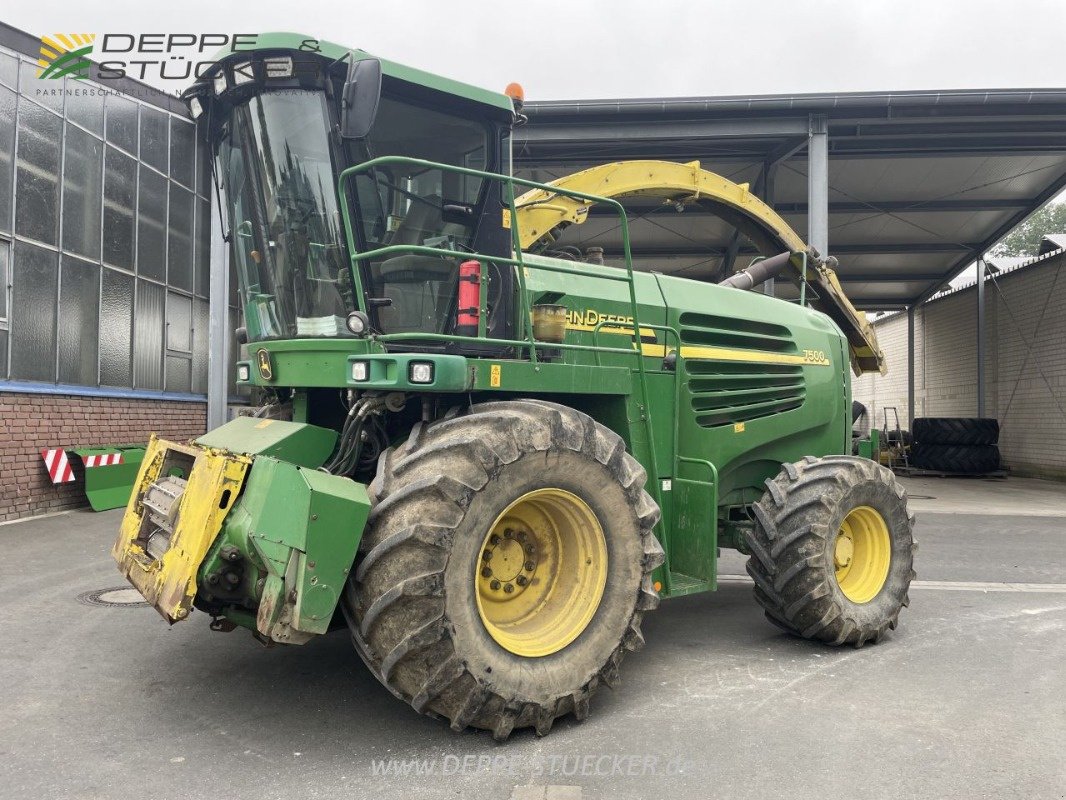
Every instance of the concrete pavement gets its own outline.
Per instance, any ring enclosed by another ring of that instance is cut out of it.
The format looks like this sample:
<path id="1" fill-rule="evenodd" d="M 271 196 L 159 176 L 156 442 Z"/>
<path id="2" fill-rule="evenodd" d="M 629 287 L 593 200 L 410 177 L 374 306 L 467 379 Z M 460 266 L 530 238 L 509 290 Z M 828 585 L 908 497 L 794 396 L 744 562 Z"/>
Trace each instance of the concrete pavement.
<path id="1" fill-rule="evenodd" d="M 265 649 L 244 633 L 211 633 L 202 614 L 169 629 L 151 608 L 97 608 L 78 601 L 78 594 L 123 583 L 108 555 L 120 512 L 78 512 L 0 527 L 0 582 L 4 711 L 0 715 L 0 798 L 500 798 L 729 797 L 733 798 L 1062 798 L 1066 780 L 1066 591 L 1066 517 L 1048 515 L 1028 517 L 960 513 L 952 506 L 949 513 L 919 511 L 918 583 L 897 632 L 880 645 L 836 650 L 785 636 L 764 620 L 742 578 L 744 560 L 727 552 L 721 564 L 725 578 L 718 593 L 670 600 L 645 621 L 646 647 L 623 664 L 621 688 L 596 695 L 588 722 L 561 721 L 543 740 L 523 731 L 501 746 L 484 733 L 452 734 L 443 723 L 417 715 L 386 692 L 362 666 L 343 633 L 301 647 Z M 981 583 L 1029 585 L 1021 591 L 988 591 Z"/>

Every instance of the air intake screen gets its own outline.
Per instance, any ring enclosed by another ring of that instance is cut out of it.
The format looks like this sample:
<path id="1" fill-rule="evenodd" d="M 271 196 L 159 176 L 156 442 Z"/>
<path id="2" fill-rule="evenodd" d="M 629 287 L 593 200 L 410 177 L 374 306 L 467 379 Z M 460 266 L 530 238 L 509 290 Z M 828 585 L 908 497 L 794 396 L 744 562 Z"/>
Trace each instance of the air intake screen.
<path id="1" fill-rule="evenodd" d="M 711 355 L 705 360 L 696 355 L 685 358 L 692 407 L 699 425 L 711 428 L 752 420 L 799 408 L 805 400 L 805 383 L 802 364 L 762 363 L 715 359 Z M 756 359 L 764 355 L 799 354 L 788 328 L 767 322 L 727 318 L 703 314 L 688 313 L 681 316 L 681 336 L 683 348 L 720 348 L 751 352 Z"/>

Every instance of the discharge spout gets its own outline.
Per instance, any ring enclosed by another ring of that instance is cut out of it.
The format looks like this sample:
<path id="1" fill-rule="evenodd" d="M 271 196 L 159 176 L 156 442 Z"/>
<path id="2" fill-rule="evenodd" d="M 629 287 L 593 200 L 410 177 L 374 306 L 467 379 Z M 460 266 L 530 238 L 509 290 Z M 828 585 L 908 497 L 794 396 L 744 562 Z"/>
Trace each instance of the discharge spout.
<path id="1" fill-rule="evenodd" d="M 790 263 L 791 252 L 784 252 L 757 262 L 744 270 L 735 273 L 719 283 L 718 286 L 726 286 L 743 290 L 749 290 L 776 276 Z"/>

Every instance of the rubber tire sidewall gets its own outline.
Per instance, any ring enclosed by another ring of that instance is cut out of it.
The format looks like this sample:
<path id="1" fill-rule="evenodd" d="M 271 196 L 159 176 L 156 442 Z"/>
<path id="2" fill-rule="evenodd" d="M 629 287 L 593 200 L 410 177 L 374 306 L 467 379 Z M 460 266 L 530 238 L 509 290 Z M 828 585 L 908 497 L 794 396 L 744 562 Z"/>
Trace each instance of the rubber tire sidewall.
<path id="1" fill-rule="evenodd" d="M 643 550 L 640 524 L 623 487 L 607 467 L 580 451 L 552 450 L 526 453 L 507 466 L 474 496 L 460 524 L 456 526 L 451 554 L 445 570 L 445 607 L 457 653 L 462 653 L 468 670 L 503 696 L 521 702 L 546 703 L 589 682 L 608 661 L 629 629 L 643 577 Z M 477 576 L 484 538 L 501 512 L 525 493 L 544 488 L 556 488 L 571 492 L 589 505 L 603 528 L 607 548 L 608 568 L 605 588 L 598 609 L 584 631 L 569 645 L 550 655 L 532 658 L 515 655 L 496 643 L 482 621 L 477 607 Z"/>
<path id="2" fill-rule="evenodd" d="M 822 556 L 836 602 L 846 609 L 844 613 L 862 628 L 876 627 L 897 613 L 909 587 L 913 565 L 912 537 L 906 503 L 897 496 L 889 484 L 873 480 L 865 480 L 848 488 L 839 499 L 828 520 L 830 534 L 826 539 L 826 545 Z M 835 577 L 834 553 L 837 534 L 844 519 L 853 509 L 864 506 L 872 508 L 882 516 L 888 528 L 891 547 L 891 558 L 888 572 L 884 583 L 876 596 L 866 603 L 855 603 L 844 594 Z"/>

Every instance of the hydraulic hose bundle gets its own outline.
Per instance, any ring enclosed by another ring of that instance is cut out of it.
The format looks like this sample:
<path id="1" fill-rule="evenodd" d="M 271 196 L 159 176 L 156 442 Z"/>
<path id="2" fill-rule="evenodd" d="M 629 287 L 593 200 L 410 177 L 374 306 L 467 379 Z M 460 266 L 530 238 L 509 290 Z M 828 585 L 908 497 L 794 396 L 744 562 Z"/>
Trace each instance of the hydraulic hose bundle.
<path id="1" fill-rule="evenodd" d="M 371 415 L 381 414 L 386 405 L 386 397 L 381 395 L 362 396 L 352 403 L 339 436 L 337 449 L 333 457 L 322 469 L 327 472 L 339 475 L 348 475 L 355 471 L 359 464 L 364 444 L 371 437 L 363 435 L 369 419 L 371 425 L 378 424 L 376 420 L 370 420 Z"/>

